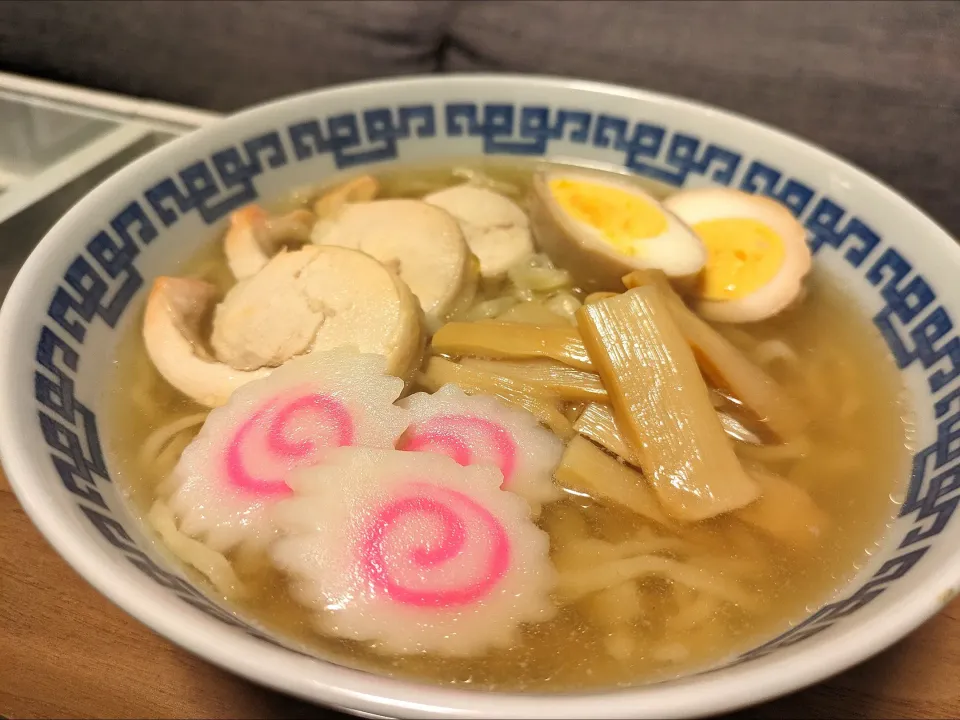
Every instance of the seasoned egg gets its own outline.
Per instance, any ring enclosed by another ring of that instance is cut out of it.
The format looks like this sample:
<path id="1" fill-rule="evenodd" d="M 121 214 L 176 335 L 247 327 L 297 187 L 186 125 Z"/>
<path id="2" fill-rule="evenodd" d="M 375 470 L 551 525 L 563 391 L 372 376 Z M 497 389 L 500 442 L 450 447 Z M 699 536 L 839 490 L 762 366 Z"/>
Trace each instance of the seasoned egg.
<path id="1" fill-rule="evenodd" d="M 805 278 L 811 267 L 811 254 L 806 242 L 805 230 L 788 209 L 773 200 L 730 189 L 697 189 L 678 193 L 664 201 L 664 205 L 693 230 L 706 246 L 707 261 L 699 279 L 695 299 L 697 311 L 705 318 L 722 322 L 754 322 L 773 316 L 787 307 L 801 295 Z"/>
<path id="2" fill-rule="evenodd" d="M 539 172 L 534 175 L 531 221 L 538 243 L 561 266 L 569 268 L 575 279 L 586 291 L 620 288 L 620 277 L 634 269 L 660 269 L 673 278 L 684 278 L 697 275 L 706 262 L 706 250 L 699 238 L 659 202 L 627 177 L 620 178 L 583 169 L 558 169 Z"/>

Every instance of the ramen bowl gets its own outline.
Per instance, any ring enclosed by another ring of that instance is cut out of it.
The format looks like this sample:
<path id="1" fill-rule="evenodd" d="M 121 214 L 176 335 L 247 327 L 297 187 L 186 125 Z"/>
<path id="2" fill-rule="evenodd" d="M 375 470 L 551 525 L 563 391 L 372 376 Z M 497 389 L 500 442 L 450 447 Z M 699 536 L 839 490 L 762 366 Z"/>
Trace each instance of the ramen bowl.
<path id="1" fill-rule="evenodd" d="M 68 212 L 39 244 L 18 275 L 0 312 L 0 386 L 7 408 L 0 421 L 0 454 L 14 491 L 32 520 L 57 551 L 102 594 L 155 631 L 197 655 L 250 680 L 302 698 L 369 717 L 650 718 L 704 716 L 755 703 L 822 680 L 888 647 L 943 607 L 960 585 L 960 522 L 952 519 L 960 493 L 960 344 L 952 317 L 960 317 L 960 251 L 948 235 L 908 201 L 863 172 L 801 140 L 730 113 L 664 95 L 595 83 L 521 76 L 473 76 L 400 79 L 339 87 L 295 96 L 248 110 L 159 148 L 111 177 Z M 343 171 L 377 171 L 395 162 L 426 163 L 481 156 L 555 159 L 624 170 L 676 188 L 729 187 L 778 200 L 804 225 L 816 266 L 843 286 L 879 331 L 896 363 L 911 412 L 910 460 L 902 469 L 899 513 L 870 559 L 833 598 L 779 636 L 696 674 L 633 688 L 565 694 L 482 693 L 384 677 L 310 657 L 212 599 L 158 549 L 125 503 L 103 444 L 105 411 L 119 336 L 136 321 L 152 279 L 173 271 L 226 226 L 229 213 L 247 204 L 275 197 Z"/>

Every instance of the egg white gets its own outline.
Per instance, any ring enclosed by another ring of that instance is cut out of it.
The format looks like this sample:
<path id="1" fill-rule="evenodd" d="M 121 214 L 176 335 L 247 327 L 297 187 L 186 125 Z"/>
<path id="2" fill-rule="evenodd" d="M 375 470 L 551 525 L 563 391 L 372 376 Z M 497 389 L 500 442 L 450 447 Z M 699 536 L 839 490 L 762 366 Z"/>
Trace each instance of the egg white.
<path id="1" fill-rule="evenodd" d="M 804 281 L 812 266 L 812 260 L 804 228 L 786 207 L 771 199 L 725 188 L 709 188 L 683 191 L 666 199 L 662 204 L 690 227 L 704 221 L 724 219 L 750 219 L 764 224 L 779 237 L 783 245 L 784 257 L 780 268 L 770 280 L 752 293 L 741 298 L 720 300 L 694 296 L 695 310 L 704 317 L 713 321 L 733 323 L 756 322 L 776 315 L 802 297 Z"/>

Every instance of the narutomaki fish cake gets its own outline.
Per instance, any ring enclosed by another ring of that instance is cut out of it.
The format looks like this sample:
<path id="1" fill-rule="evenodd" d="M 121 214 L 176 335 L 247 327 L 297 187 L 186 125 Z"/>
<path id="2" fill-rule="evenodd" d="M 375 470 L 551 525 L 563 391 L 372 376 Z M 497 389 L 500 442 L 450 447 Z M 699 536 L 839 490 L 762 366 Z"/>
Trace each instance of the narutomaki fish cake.
<path id="1" fill-rule="evenodd" d="M 541 504 L 557 500 L 561 494 L 552 477 L 563 451 L 563 442 L 539 423 L 530 413 L 506 406 L 494 397 L 468 396 L 455 385 L 449 383 L 432 394 L 418 393 L 408 397 L 400 404 L 410 412 L 410 425 L 397 445 L 401 450 L 433 452 L 448 455 L 462 465 L 486 464 L 498 467 L 503 477 L 501 488 L 525 497 L 538 511 Z"/>
<path id="2" fill-rule="evenodd" d="M 549 558 L 549 537 L 530 520 L 524 500 L 500 489 L 501 476 L 493 466 L 461 466 L 448 457 L 427 453 L 356 449 L 332 451 L 323 465 L 298 471 L 291 479 L 294 495 L 274 508 L 276 522 L 284 536 L 272 549 L 272 560 L 293 577 L 293 596 L 315 612 L 314 622 L 324 633 L 369 643 L 379 652 L 389 654 L 436 653 L 456 656 L 481 654 L 491 646 L 508 647 L 517 641 L 519 625 L 551 619 L 557 610 L 550 596 L 557 578 Z"/>
<path id="3" fill-rule="evenodd" d="M 201 538 L 212 548 L 223 553 L 244 542 L 263 544 L 272 538 L 275 526 L 267 510 L 275 501 L 290 494 L 287 478 L 295 468 L 320 464 L 331 447 L 352 446 L 391 448 L 408 423 L 406 412 L 393 404 L 404 386 L 400 379 L 384 374 L 384 360 L 381 356 L 332 351 L 298 358 L 273 372 L 269 377 L 249 383 L 234 393 L 228 403 L 210 413 L 195 440 L 184 450 L 167 483 L 172 490 L 167 503 L 180 519 L 179 528 L 187 535 Z"/>

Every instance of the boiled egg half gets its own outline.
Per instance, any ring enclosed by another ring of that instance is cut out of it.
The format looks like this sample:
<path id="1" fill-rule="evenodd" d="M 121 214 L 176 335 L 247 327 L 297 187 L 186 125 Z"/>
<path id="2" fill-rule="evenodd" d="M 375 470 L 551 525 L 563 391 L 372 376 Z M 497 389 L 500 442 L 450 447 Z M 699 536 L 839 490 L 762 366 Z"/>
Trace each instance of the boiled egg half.
<path id="1" fill-rule="evenodd" d="M 569 269 L 579 285 L 587 291 L 616 289 L 623 275 L 637 269 L 658 269 L 675 279 L 697 276 L 707 260 L 706 248 L 697 235 L 663 205 L 629 178 L 582 169 L 557 169 L 538 171 L 534 176 L 531 209 L 531 225 L 539 246 L 561 266 Z"/>
<path id="2" fill-rule="evenodd" d="M 696 189 L 678 193 L 666 199 L 663 204 L 696 233 L 706 248 L 707 258 L 692 298 L 698 313 L 707 319 L 729 323 L 759 321 L 779 313 L 800 297 L 812 263 L 804 228 L 786 207 L 771 199 L 729 189 Z"/>

